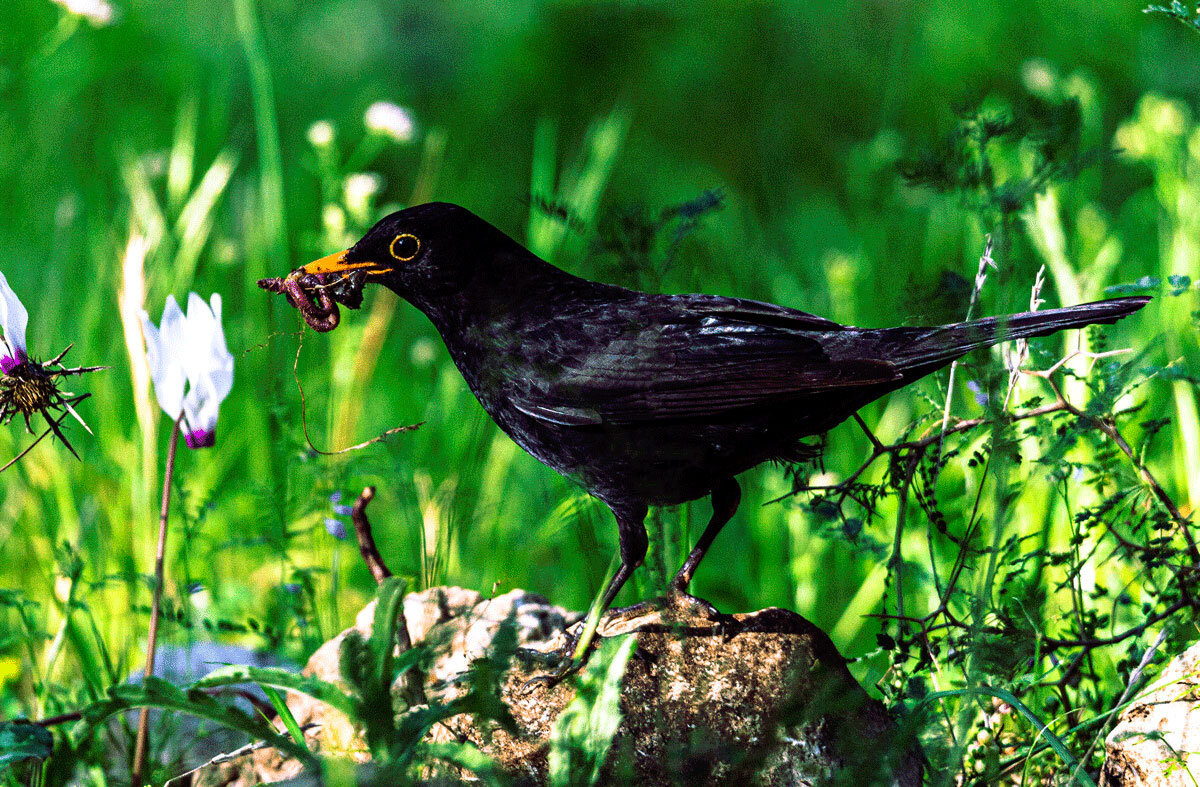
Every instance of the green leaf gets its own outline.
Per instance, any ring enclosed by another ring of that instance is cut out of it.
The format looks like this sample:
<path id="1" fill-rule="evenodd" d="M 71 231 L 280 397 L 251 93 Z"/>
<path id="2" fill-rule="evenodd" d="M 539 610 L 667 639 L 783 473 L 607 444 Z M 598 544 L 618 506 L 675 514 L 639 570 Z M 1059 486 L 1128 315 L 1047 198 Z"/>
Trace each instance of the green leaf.
<path id="1" fill-rule="evenodd" d="M 376 677 L 377 682 L 375 690 L 382 691 L 390 696 L 391 686 L 396 676 L 394 661 L 397 628 L 403 616 L 403 603 L 407 582 L 394 576 L 386 579 L 379 587 L 371 637 L 369 642 L 378 670 Z"/>
<path id="2" fill-rule="evenodd" d="M 17 721 L 13 722 L 0 722 L 0 769 L 28 759 L 45 759 L 50 756 L 53 746 L 53 736 L 48 729 L 28 721 Z"/>
<path id="3" fill-rule="evenodd" d="M 580 675 L 578 693 L 558 717 L 552 729 L 549 756 L 551 783 L 555 787 L 581 787 L 594 785 L 597 781 L 621 721 L 620 706 L 620 687 L 628 662 L 636 647 L 636 636 L 605 639 Z"/>
<path id="4" fill-rule="evenodd" d="M 311 751 L 308 746 L 303 732 L 283 697 L 275 688 L 267 685 L 261 686 L 292 738 L 297 744 L 307 750 Z"/>
<path id="5" fill-rule="evenodd" d="M 421 754 L 432 758 L 441 759 L 472 772 L 483 784 L 502 787 L 511 783 L 506 773 L 496 762 L 470 743 L 460 742 L 429 743 L 421 747 Z"/>
<path id="6" fill-rule="evenodd" d="M 140 707 L 155 707 L 179 711 L 212 721 L 222 726 L 242 731 L 257 740 L 261 740 L 309 766 L 314 766 L 318 763 L 312 754 L 275 730 L 273 726 L 260 717 L 250 716 L 236 706 L 219 702 L 194 686 L 185 691 L 164 680 L 148 675 L 141 684 L 121 684 L 110 688 L 108 698 L 92 704 L 83 710 L 83 720 L 89 727 L 95 727 L 111 716 Z"/>
<path id="7" fill-rule="evenodd" d="M 339 673 L 341 677 L 360 697 L 370 692 L 369 686 L 371 675 L 371 653 L 366 640 L 358 630 L 350 630 L 345 634 L 339 646 Z"/>
<path id="8" fill-rule="evenodd" d="M 305 694 L 323 702 L 352 718 L 358 711 L 358 701 L 335 684 L 313 677 L 303 675 L 278 668 L 268 668 L 243 665 L 229 665 L 219 668 L 191 684 L 191 689 L 205 689 L 252 682 L 260 685 L 286 689 Z"/>
<path id="9" fill-rule="evenodd" d="M 512 654 L 511 647 L 515 647 L 515 628 L 510 619 L 502 623 L 493 642 L 493 653 L 473 663 L 465 680 L 471 688 L 467 694 L 444 704 L 436 703 L 412 709 L 402 715 L 390 743 L 389 756 L 394 762 L 401 763 L 409 761 L 420 753 L 423 740 L 433 725 L 442 720 L 464 713 L 470 714 L 479 719 L 491 721 L 511 734 L 518 735 L 517 725 L 501 696 L 496 680 L 500 664 L 507 664 Z"/>
<path id="10" fill-rule="evenodd" d="M 365 736 L 369 747 L 377 759 L 383 757 L 395 735 L 395 711 L 393 705 L 391 688 L 397 673 L 395 653 L 397 629 L 403 618 L 403 602 L 407 582 L 397 577 L 389 577 L 379 586 L 371 636 L 366 645 L 365 654 L 369 660 L 369 667 L 361 670 L 362 709 L 360 719 L 365 725 Z M 403 662 L 410 667 L 414 662 L 412 655 Z"/>

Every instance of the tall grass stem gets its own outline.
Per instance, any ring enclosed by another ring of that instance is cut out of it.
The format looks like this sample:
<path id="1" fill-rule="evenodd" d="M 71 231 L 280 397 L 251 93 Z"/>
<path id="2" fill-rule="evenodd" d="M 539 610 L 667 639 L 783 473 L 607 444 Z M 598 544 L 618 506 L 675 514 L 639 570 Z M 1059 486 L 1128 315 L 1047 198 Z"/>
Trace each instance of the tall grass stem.
<path id="1" fill-rule="evenodd" d="M 271 73 L 254 0 L 235 0 L 234 5 L 236 25 L 248 63 L 257 143 L 260 160 L 260 191 L 263 227 L 269 248 L 280 261 L 288 258 L 287 228 L 283 186 L 283 167 Z"/>

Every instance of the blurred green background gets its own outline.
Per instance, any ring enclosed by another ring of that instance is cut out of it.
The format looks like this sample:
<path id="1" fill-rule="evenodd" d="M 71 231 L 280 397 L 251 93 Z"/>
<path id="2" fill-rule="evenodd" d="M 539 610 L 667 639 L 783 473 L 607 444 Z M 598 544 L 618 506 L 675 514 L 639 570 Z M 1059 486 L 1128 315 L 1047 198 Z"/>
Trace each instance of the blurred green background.
<path id="1" fill-rule="evenodd" d="M 1024 309 L 1039 265 L 1058 262 L 1045 294 L 1051 305 L 1104 295 L 1105 286 L 1175 273 L 1200 278 L 1198 265 L 1191 111 L 1200 82 L 1200 42 L 1186 28 L 1112 0 L 927 0 L 811 3 L 487 2 L 116 0 L 113 20 L 96 25 L 47 0 L 9 0 L 0 27 L 0 267 L 30 309 L 30 352 L 44 359 L 73 342 L 71 361 L 112 367 L 68 386 L 94 395 L 79 408 L 96 435 L 69 427 L 82 462 L 48 440 L 0 477 L 0 587 L 11 591 L 0 614 L 0 711 L 7 715 L 71 705 L 73 663 L 99 651 L 117 675 L 138 663 L 144 644 L 161 466 L 168 427 L 141 382 L 122 330 L 141 302 L 156 321 L 168 294 L 221 292 L 236 371 L 213 450 L 182 450 L 168 559 L 168 641 L 217 637 L 299 658 L 348 623 L 375 588 L 352 543 L 332 537 L 325 524 L 369 482 L 381 490 L 370 512 L 390 567 L 422 584 L 453 583 L 493 593 L 521 586 L 579 610 L 596 592 L 617 539 L 609 513 L 515 447 L 481 412 L 424 317 L 380 290 L 327 337 L 305 331 L 298 365 L 313 443 L 324 450 L 362 441 L 398 424 L 425 422 L 421 429 L 337 458 L 307 450 L 293 365 L 299 336 L 296 312 L 254 284 L 344 246 L 387 210 L 432 198 L 463 204 L 565 268 L 585 276 L 668 291 L 702 291 L 765 299 L 866 326 L 962 319 L 987 226 L 956 196 L 904 185 L 896 163 L 954 128 L 957 107 L 1034 96 L 1081 101 L 1085 144 L 1127 148 L 1058 188 L 1027 218 L 982 294 L 981 313 Z M 872 652 L 885 588 L 881 563 L 892 534 L 886 514 L 855 535 L 816 517 L 798 501 L 761 505 L 789 489 L 781 469 L 766 466 L 746 475 L 744 504 L 699 571 L 694 590 L 728 612 L 779 604 L 813 619 L 848 656 Z M 685 238 L 666 274 L 633 267 L 592 240 L 614 216 L 650 214 L 721 188 L 725 204 Z M 1150 413 L 1178 417 L 1151 460 L 1180 503 L 1197 501 L 1194 385 L 1184 381 L 1147 390 Z M 1111 346 L 1154 347 L 1154 362 L 1197 361 L 1192 295 L 1157 303 L 1108 332 Z M 710 513 L 703 501 L 656 515 L 668 532 L 620 601 L 652 595 Z M 945 398 L 935 380 L 864 411 L 886 440 Z M 416 124 L 410 140 L 366 132 L 363 112 L 378 100 L 404 106 Z M 1029 531 L 1065 525 L 1035 466 L 1026 468 Z M 832 433 L 825 468 L 845 475 L 870 451 L 861 433 L 844 425 Z M 574 233 L 531 208 L 531 194 L 569 204 L 584 226 Z M 50 662 L 26 641 L 29 624 L 49 635 L 64 630 L 70 645 Z M 15 422 L 0 429 L 0 461 L 33 439 Z M 965 470 L 949 470 L 946 506 L 974 496 Z M 86 605 L 95 626 L 61 621 L 67 595 Z M 32 690 L 29 665 L 68 688 L 54 697 Z M 147 239 L 143 273 L 124 263 L 132 236 Z M 83 562 L 77 583 L 65 582 L 64 542 Z M 331 122 L 334 141 L 314 147 L 315 122 Z M 954 410 L 965 417 L 980 410 L 963 387 Z M 924 522 L 912 532 L 913 549 L 925 550 Z"/>

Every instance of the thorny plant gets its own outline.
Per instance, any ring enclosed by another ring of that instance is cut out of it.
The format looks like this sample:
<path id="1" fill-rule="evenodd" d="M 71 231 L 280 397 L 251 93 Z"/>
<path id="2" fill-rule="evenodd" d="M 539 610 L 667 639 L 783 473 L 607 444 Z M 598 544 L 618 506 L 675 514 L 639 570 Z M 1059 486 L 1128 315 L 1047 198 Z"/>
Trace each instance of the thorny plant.
<path id="1" fill-rule="evenodd" d="M 1006 369 L 979 398 L 989 409 L 982 417 L 942 419 L 941 411 L 910 427 L 896 442 L 882 442 L 861 418 L 855 417 L 872 448 L 864 460 L 838 481 L 810 475 L 802 464 L 791 467 L 792 495 L 807 494 L 806 507 L 821 519 L 840 523 L 841 535 L 886 557 L 893 608 L 876 616 L 892 623 L 877 639 L 882 650 L 890 653 L 889 674 L 879 687 L 897 704 L 921 702 L 950 665 L 964 670 L 970 681 L 1009 688 L 1016 696 L 1040 696 L 1042 708 L 1097 737 L 1080 739 L 1092 755 L 1109 721 L 1128 698 L 1146 666 L 1176 626 L 1178 613 L 1200 609 L 1195 577 L 1200 558 L 1190 514 L 1180 508 L 1146 462 L 1147 447 L 1166 423 L 1164 419 L 1142 420 L 1142 444 L 1132 443 L 1121 433 L 1142 409 L 1127 396 L 1159 373 L 1140 356 L 1120 362 L 1131 350 L 1109 350 L 1096 338 L 1092 349 L 1076 350 L 1037 369 Z M 1048 533 L 1022 536 L 1005 530 L 1020 492 L 1008 480 L 1013 467 L 1029 460 L 1041 465 L 1072 518 L 1068 548 L 1056 549 Z M 1012 773 L 1048 745 L 1035 739 L 1019 745 L 1010 705 L 997 701 L 999 712 L 986 713 L 979 737 L 989 743 L 968 751 L 967 773 L 988 779 Z M 943 471 L 956 460 L 976 476 L 959 524 L 943 511 L 938 483 Z M 1095 561 L 1118 560 L 1136 569 L 1146 589 L 1139 615 L 1129 588 L 1113 591 L 1088 579 Z M 1138 665 L 1119 702 L 1087 687 L 1100 685 L 1105 662 L 1096 651 L 1124 645 L 1127 650 L 1117 669 Z M 928 519 L 928 560 L 923 570 L 902 550 L 914 511 Z M 890 545 L 864 536 L 864 523 L 881 517 L 887 499 L 896 499 Z M 1009 412 L 1015 377 L 1037 380 L 1046 389 Z M 1072 402 L 1064 392 L 1066 379 L 1085 381 L 1092 397 L 1085 405 Z M 990 536 L 982 503 L 990 472 L 996 496 Z M 1083 444 L 1095 459 L 1070 461 L 1067 454 Z M 1149 630 L 1163 627 L 1150 648 L 1138 641 Z M 1097 501 L 1087 506 L 1079 482 L 1095 489 Z M 978 758 L 974 749 L 997 749 L 1006 757 Z M 946 716 L 946 741 L 961 734 Z M 868 481 L 880 460 L 887 461 L 879 480 Z M 1060 617 L 1053 602 L 1066 596 L 1068 607 Z M 1083 375 L 1072 368 L 1080 358 L 1089 362 Z M 1030 439 L 1038 444 L 1040 455 L 1028 458 Z"/>
<path id="2" fill-rule="evenodd" d="M 87 393 L 74 393 L 62 390 L 60 386 L 65 378 L 105 369 L 103 366 L 65 367 L 62 362 L 73 345 L 69 346 L 51 360 L 40 362 L 28 357 L 0 377 L 0 425 L 8 425 L 18 414 L 22 417 L 28 431 L 33 434 L 31 418 L 40 414 L 47 424 L 46 430 L 16 456 L 1 467 L 0 472 L 15 464 L 44 438 L 51 433 L 78 459 L 77 453 L 61 429 L 61 422 L 70 414 L 90 433 L 90 429 L 74 408 L 91 395 Z"/>
<path id="3" fill-rule="evenodd" d="M 840 536 L 886 560 L 885 628 L 876 638 L 888 665 L 877 685 L 893 704 L 928 714 L 924 744 L 935 784 L 1091 782 L 1104 736 L 1156 660 L 1182 649 L 1181 641 L 1200 605 L 1195 578 L 1200 559 L 1190 510 L 1177 504 L 1148 463 L 1149 448 L 1170 419 L 1148 417 L 1134 398 L 1151 379 L 1190 379 L 1177 364 L 1155 364 L 1146 353 L 1110 349 L 1099 330 L 1088 330 L 1084 347 L 1052 355 L 1036 343 L 1015 345 L 1001 370 L 977 363 L 967 366 L 980 417 L 953 417 L 952 388 L 894 442 L 884 442 L 857 418 L 871 447 L 867 457 L 839 478 L 813 474 L 804 466 L 789 468 L 793 488 L 786 497 L 806 493 L 805 506 L 820 520 L 839 525 Z M 1035 105 L 1050 131 L 997 114 L 968 113 L 944 148 L 907 167 L 909 180 L 959 195 L 997 237 L 998 258 L 1004 263 L 1020 226 L 1015 219 L 1037 192 L 1092 158 L 1077 153 L 1077 133 L 1070 129 L 1078 111 Z M 909 533 L 914 515 L 924 517 L 927 560 L 915 559 Z M 992 255 L 989 242 L 971 295 L 972 308 L 979 297 Z M 1020 485 L 1037 483 L 1040 475 L 1054 492 L 1036 502 Z M 887 515 L 890 535 L 876 540 L 864 525 Z M 1036 155 L 1026 170 L 1014 165 L 1032 133 Z M 1163 296 L 1178 297 L 1191 290 L 1190 281 L 1176 276 Z M 1029 307 L 1039 307 L 1044 281 L 1039 271 Z M 1020 381 L 1036 382 L 1042 391 L 1022 395 Z M 1122 286 L 1157 290 L 1159 281 Z M 993 174 L 1000 169 L 1016 175 L 1001 183 Z M 1140 442 L 1125 436 L 1140 426 Z"/>

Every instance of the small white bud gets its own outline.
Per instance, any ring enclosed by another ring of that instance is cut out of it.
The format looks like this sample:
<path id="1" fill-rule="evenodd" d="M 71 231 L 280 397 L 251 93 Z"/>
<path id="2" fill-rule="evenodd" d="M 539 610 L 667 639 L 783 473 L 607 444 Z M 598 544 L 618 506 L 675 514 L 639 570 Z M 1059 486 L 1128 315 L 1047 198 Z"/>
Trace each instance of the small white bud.
<path id="1" fill-rule="evenodd" d="M 57 600 L 61 603 L 65 604 L 69 600 L 72 586 L 72 581 L 69 577 L 63 576 L 58 576 L 55 580 L 54 594 Z"/>
<path id="2" fill-rule="evenodd" d="M 332 144 L 335 136 L 335 130 L 333 124 L 327 120 L 319 120 L 310 125 L 307 132 L 307 138 L 311 145 L 316 148 L 323 148 Z"/>
<path id="3" fill-rule="evenodd" d="M 345 205 L 350 214 L 358 221 L 365 222 L 369 220 L 371 200 L 377 195 L 382 188 L 383 184 L 382 178 L 374 173 L 354 173 L 346 177 L 343 187 Z"/>
<path id="4" fill-rule="evenodd" d="M 380 101 L 370 105 L 364 115 L 364 124 L 369 131 L 385 136 L 395 143 L 407 143 L 415 137 L 415 123 L 408 110 L 398 105 L 388 102 Z"/>
<path id="5" fill-rule="evenodd" d="M 71 14 L 81 17 L 95 27 L 104 27 L 112 23 L 115 15 L 113 6 L 106 0 L 52 0 Z"/>
<path id="6" fill-rule="evenodd" d="M 433 341 L 426 337 L 422 337 L 414 341 L 410 350 L 410 358 L 413 366 L 419 368 L 426 368 L 430 366 L 436 358 L 436 347 Z"/>

